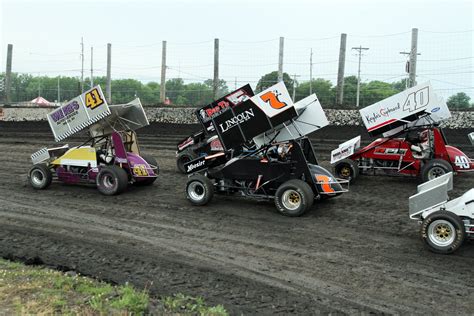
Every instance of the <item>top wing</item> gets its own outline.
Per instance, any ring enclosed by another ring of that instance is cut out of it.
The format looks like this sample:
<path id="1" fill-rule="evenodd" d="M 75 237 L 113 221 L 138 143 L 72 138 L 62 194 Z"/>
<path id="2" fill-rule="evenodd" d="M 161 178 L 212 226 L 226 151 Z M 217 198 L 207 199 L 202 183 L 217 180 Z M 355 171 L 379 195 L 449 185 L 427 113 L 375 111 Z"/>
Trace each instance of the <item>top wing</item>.
<path id="1" fill-rule="evenodd" d="M 298 115 L 284 83 L 280 82 L 234 107 L 229 107 L 212 118 L 212 123 L 218 135 L 221 142 L 226 150 L 238 147 L 258 135 L 271 130 L 275 127 L 289 121 Z"/>
<path id="2" fill-rule="evenodd" d="M 68 137 L 81 131 L 100 120 L 110 115 L 111 112 L 100 87 L 101 86 L 96 86 L 70 101 L 66 104 L 48 113 L 47 118 L 55 139 L 57 142 L 65 139 Z"/>
<path id="3" fill-rule="evenodd" d="M 407 124 L 415 125 L 419 125 L 436 122 L 437 123 L 450 117 L 449 109 L 443 99 L 434 93 L 431 84 L 428 82 L 411 88 L 364 108 L 360 110 L 360 114 L 369 134 L 373 136 L 383 134 Z"/>
<path id="4" fill-rule="evenodd" d="M 132 101 L 126 104 L 114 105 L 109 106 L 111 114 L 103 119 L 92 125 L 89 129 L 91 136 L 95 137 L 109 134 L 115 131 L 132 130 L 136 130 L 149 124 L 146 114 L 138 97 Z"/>
<path id="5" fill-rule="evenodd" d="M 270 141 L 280 142 L 298 138 L 309 134 L 329 124 L 328 120 L 316 95 L 317 94 L 313 94 L 299 101 L 294 104 L 297 114 L 295 118 L 289 122 L 278 125 L 273 129 L 256 136 L 253 139 L 258 148 Z"/>

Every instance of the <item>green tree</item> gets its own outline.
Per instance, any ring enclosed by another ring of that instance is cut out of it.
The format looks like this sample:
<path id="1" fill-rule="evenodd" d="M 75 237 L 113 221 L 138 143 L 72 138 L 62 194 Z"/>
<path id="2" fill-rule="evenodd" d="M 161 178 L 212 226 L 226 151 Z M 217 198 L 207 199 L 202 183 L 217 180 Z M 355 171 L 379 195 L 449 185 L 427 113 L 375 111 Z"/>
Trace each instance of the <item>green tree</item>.
<path id="1" fill-rule="evenodd" d="M 261 77 L 257 84 L 256 88 L 256 92 L 260 92 L 277 83 L 278 81 L 278 73 L 279 72 L 275 71 L 274 72 L 268 73 Z M 284 81 L 286 87 L 291 94 L 291 92 L 295 83 L 293 79 L 286 73 L 283 73 L 283 83 Z"/>
<path id="2" fill-rule="evenodd" d="M 333 86 L 331 81 L 320 78 L 316 79 L 313 79 L 312 84 L 312 92 L 316 94 L 319 99 L 320 103 L 324 106 L 332 106 L 335 101 L 335 90 Z M 296 101 L 300 100 L 304 98 L 310 94 L 310 82 L 308 81 L 300 84 L 296 89 Z"/>
<path id="3" fill-rule="evenodd" d="M 380 81 L 369 81 L 371 82 L 361 85 L 360 100 L 360 107 L 364 107 L 372 104 L 382 100 L 391 96 L 399 92 L 389 83 L 384 82 Z"/>
<path id="4" fill-rule="evenodd" d="M 471 107 L 469 102 L 471 98 L 465 93 L 464 92 L 460 92 L 454 95 L 453 95 L 448 98 L 447 103 L 448 107 L 452 109 L 466 109 Z"/>

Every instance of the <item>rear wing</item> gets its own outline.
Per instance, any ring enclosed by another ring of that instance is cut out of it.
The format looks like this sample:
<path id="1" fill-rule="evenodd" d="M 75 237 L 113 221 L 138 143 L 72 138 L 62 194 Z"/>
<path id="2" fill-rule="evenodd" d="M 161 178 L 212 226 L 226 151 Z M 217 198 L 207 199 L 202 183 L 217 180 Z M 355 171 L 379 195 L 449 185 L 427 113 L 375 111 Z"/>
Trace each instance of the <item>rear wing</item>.
<path id="1" fill-rule="evenodd" d="M 416 194 L 409 197 L 409 214 L 410 218 L 415 219 L 419 217 L 424 211 L 431 209 L 435 207 L 443 204 L 447 202 L 449 198 L 447 192 L 453 189 L 453 173 L 451 172 L 419 185 L 418 186 Z"/>
<path id="2" fill-rule="evenodd" d="M 474 132 L 470 132 L 472 133 L 468 134 L 468 137 L 472 145 L 474 146 Z"/>
<path id="3" fill-rule="evenodd" d="M 209 132 L 214 131 L 214 127 L 212 123 L 212 118 L 218 115 L 230 107 L 234 107 L 240 104 L 254 96 L 254 93 L 252 89 L 249 84 L 248 84 L 240 88 L 211 103 L 203 107 L 195 112 L 199 122 L 203 125 L 204 131 Z"/>
<path id="4" fill-rule="evenodd" d="M 228 107 L 211 118 L 213 125 L 225 150 L 234 149 L 251 140 L 256 136 L 269 131 L 275 127 L 289 121 L 297 116 L 297 112 L 294 106 L 291 98 L 283 82 L 279 82 L 273 86 L 237 105 L 233 107 Z"/>
<path id="5" fill-rule="evenodd" d="M 113 105 L 109 106 L 111 114 L 94 124 L 89 129 L 90 135 L 93 137 L 108 135 L 115 131 L 128 131 L 132 130 L 134 131 L 150 124 L 139 98 L 137 98 L 126 104 Z"/>
<path id="6" fill-rule="evenodd" d="M 109 107 L 103 94 L 100 86 L 96 86 L 70 101 L 66 104 L 54 110 L 47 115 L 47 118 L 55 139 L 58 142 L 63 140 L 70 136 L 79 132 L 111 114 Z"/>
<path id="7" fill-rule="evenodd" d="M 316 95 L 317 94 L 313 94 L 295 103 L 294 106 L 298 115 L 289 122 L 286 122 L 277 126 L 271 130 L 263 133 L 253 138 L 254 141 L 258 148 L 271 141 L 278 142 L 286 141 L 298 138 L 309 134 L 329 124 L 328 120 Z"/>
<path id="8" fill-rule="evenodd" d="M 360 110 L 360 114 L 369 134 L 372 136 L 380 135 L 391 131 L 405 125 L 422 125 L 438 123 L 449 118 L 451 115 L 445 101 L 439 96 L 435 94 L 430 83 L 428 82 L 411 88 L 364 108 Z"/>

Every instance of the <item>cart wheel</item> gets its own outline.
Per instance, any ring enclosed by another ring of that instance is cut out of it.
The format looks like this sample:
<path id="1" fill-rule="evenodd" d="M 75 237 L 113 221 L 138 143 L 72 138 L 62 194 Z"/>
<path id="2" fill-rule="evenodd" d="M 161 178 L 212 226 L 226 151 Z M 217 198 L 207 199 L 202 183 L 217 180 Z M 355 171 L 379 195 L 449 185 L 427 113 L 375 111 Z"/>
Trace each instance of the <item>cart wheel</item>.
<path id="1" fill-rule="evenodd" d="M 159 168 L 158 164 L 156 160 L 153 156 L 144 154 L 140 156 L 153 168 L 157 168 L 153 170 L 157 176 L 159 173 Z M 157 177 L 148 177 L 150 178 L 146 178 L 140 181 L 135 182 L 134 184 L 138 186 L 147 186 L 151 185 L 156 181 Z"/>
<path id="2" fill-rule="evenodd" d="M 111 166 L 107 166 L 102 168 L 96 177 L 96 181 L 97 187 L 100 192 L 105 195 L 114 195 L 118 194 L 122 192 L 127 188 L 128 182 L 128 175 L 126 171 L 118 166 L 113 165 Z"/>
<path id="3" fill-rule="evenodd" d="M 275 205 L 278 211 L 283 215 L 293 217 L 300 216 L 306 212 L 313 204 L 314 198 L 314 194 L 310 186 L 305 182 L 296 178 L 291 180 L 287 181 L 278 187 L 275 196 Z"/>
<path id="4" fill-rule="evenodd" d="M 357 164 L 354 160 L 348 159 L 344 159 L 338 162 L 337 162 L 335 166 L 334 167 L 334 172 L 336 176 L 336 177 L 344 179 L 349 179 L 352 184 L 358 176 L 359 174 L 359 169 Z"/>
<path id="5" fill-rule="evenodd" d="M 49 187 L 52 181 L 52 173 L 49 167 L 45 164 L 37 164 L 33 166 L 32 166 L 30 170 L 29 169 L 28 177 L 30 184 L 34 189 L 40 190 L 45 189 Z"/>
<path id="6" fill-rule="evenodd" d="M 187 151 L 178 154 L 176 163 L 178 169 L 181 173 L 186 174 L 185 167 L 184 169 L 184 164 L 194 159 L 195 158 L 194 155 L 193 155 Z"/>
<path id="7" fill-rule="evenodd" d="M 429 215 L 423 222 L 421 228 L 421 235 L 427 247 L 432 251 L 436 253 L 447 254 L 454 252 L 460 247 L 464 240 L 466 234 L 464 225 L 462 221 L 458 216 L 451 212 L 445 211 L 438 211 Z"/>
<path id="8" fill-rule="evenodd" d="M 421 178 L 422 182 L 424 182 L 432 180 L 447 173 L 452 172 L 453 170 L 452 166 L 446 161 L 441 159 L 434 159 L 429 161 L 422 167 L 421 172 Z"/>
<path id="9" fill-rule="evenodd" d="M 193 205 L 197 205 L 200 206 L 205 205 L 212 199 L 214 192 L 214 187 L 210 179 L 200 174 L 193 174 L 189 179 L 186 186 L 186 193 L 187 197 Z"/>

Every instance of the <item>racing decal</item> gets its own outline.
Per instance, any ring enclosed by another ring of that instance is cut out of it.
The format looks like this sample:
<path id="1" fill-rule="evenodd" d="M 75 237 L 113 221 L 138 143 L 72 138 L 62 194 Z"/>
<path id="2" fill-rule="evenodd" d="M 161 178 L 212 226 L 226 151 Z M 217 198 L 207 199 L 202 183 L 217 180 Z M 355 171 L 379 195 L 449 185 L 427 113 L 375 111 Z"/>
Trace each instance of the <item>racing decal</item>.
<path id="1" fill-rule="evenodd" d="M 317 182 L 321 187 L 324 193 L 335 193 L 334 189 L 330 186 L 331 178 L 325 175 L 316 175 L 316 178 Z"/>
<path id="2" fill-rule="evenodd" d="M 406 149 L 396 148 L 392 148 L 376 147 L 374 151 L 374 154 L 378 154 L 393 155 L 405 155 L 407 151 Z"/>
<path id="3" fill-rule="evenodd" d="M 187 174 L 195 172 L 202 170 L 206 168 L 206 161 L 205 157 L 200 157 L 198 158 L 193 160 L 189 162 L 184 164 L 184 167 L 186 171 Z"/>
<path id="4" fill-rule="evenodd" d="M 244 102 L 254 96 L 254 93 L 252 89 L 249 84 L 244 86 L 213 102 L 203 107 L 195 112 L 198 118 L 199 122 L 203 125 L 205 130 L 210 131 L 214 130 L 214 127 L 211 122 L 211 119 L 231 107 L 234 107 Z"/>
<path id="5" fill-rule="evenodd" d="M 219 128 L 221 133 L 224 133 L 231 128 L 235 127 L 237 124 L 242 123 L 249 120 L 255 116 L 253 109 L 249 109 L 239 114 L 234 116 L 231 118 L 220 124 L 219 123 Z"/>
<path id="6" fill-rule="evenodd" d="M 283 81 L 282 81 L 266 89 L 260 93 L 250 99 L 266 114 L 267 117 L 271 118 L 280 113 L 288 110 L 292 108 L 295 112 L 293 103 L 291 98 L 289 94 Z"/>
<path id="7" fill-rule="evenodd" d="M 469 159 L 465 156 L 455 156 L 455 165 L 460 168 L 465 169 L 469 169 L 470 167 L 470 163 Z"/>
<path id="8" fill-rule="evenodd" d="M 149 175 L 147 170 L 145 166 L 146 165 L 141 164 L 137 164 L 133 166 L 132 170 L 135 175 L 140 176 L 147 176 Z"/>
<path id="9" fill-rule="evenodd" d="M 211 141 L 210 145 L 211 151 L 220 151 L 224 150 L 224 149 L 219 139 L 215 139 Z"/>
<path id="10" fill-rule="evenodd" d="M 94 89 L 85 94 L 85 101 L 86 107 L 88 107 L 91 109 L 93 109 L 103 104 L 104 104 L 105 101 L 104 100 L 100 95 L 97 88 L 94 88 Z"/>
<path id="11" fill-rule="evenodd" d="M 424 108 L 428 105 L 429 101 L 429 86 L 428 86 L 416 91 L 409 94 L 406 99 L 403 106 L 403 111 L 406 111 L 413 112 L 422 108 Z M 439 107 L 437 107 L 437 112 L 439 109 Z"/>
<path id="12" fill-rule="evenodd" d="M 279 99 L 280 93 L 272 91 L 270 91 L 260 96 L 260 99 L 265 102 L 266 102 L 273 108 L 278 110 L 288 105 L 286 104 L 288 103 L 282 102 Z"/>
<path id="13" fill-rule="evenodd" d="M 105 117 L 109 116 L 111 112 L 100 88 L 100 86 L 96 86 L 77 97 L 71 100 L 66 104 L 54 110 L 47 115 L 48 121 L 54 135 L 56 141 L 60 141 L 92 125 Z"/>

